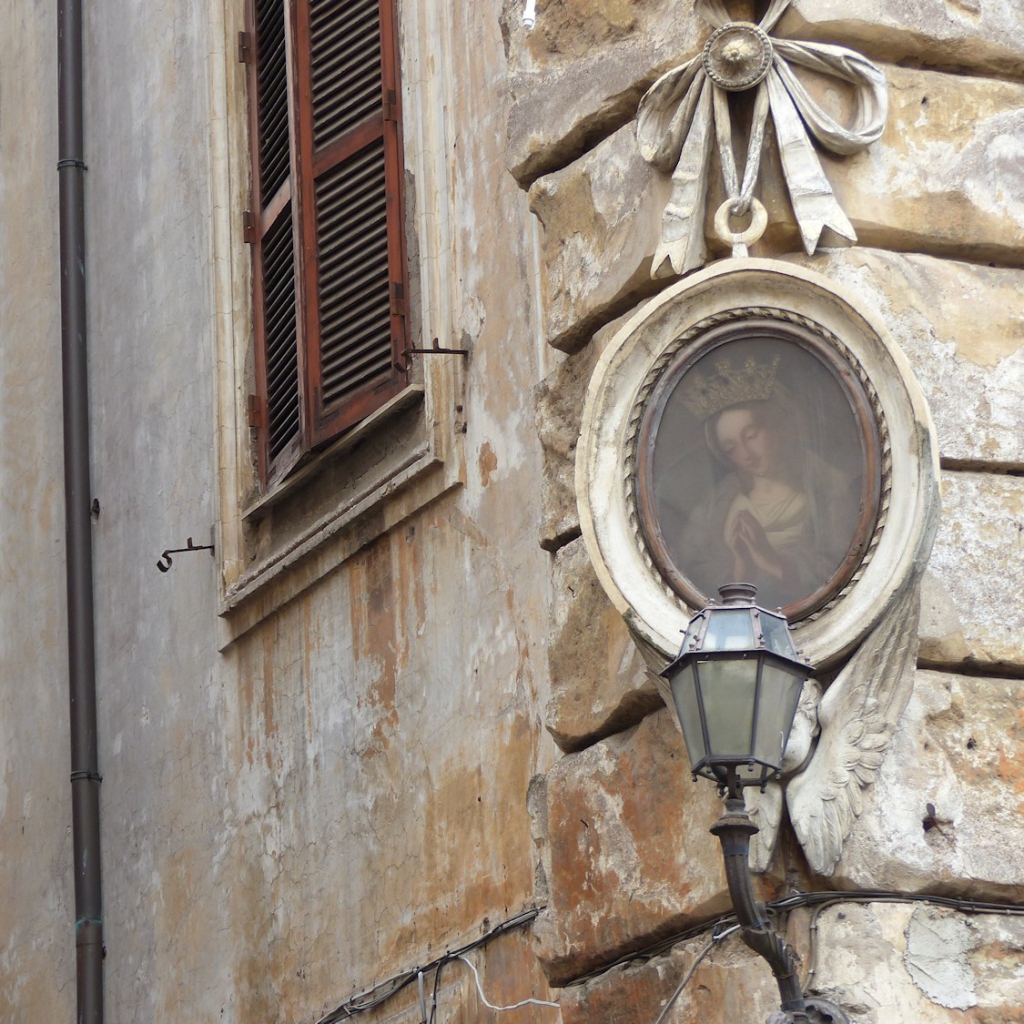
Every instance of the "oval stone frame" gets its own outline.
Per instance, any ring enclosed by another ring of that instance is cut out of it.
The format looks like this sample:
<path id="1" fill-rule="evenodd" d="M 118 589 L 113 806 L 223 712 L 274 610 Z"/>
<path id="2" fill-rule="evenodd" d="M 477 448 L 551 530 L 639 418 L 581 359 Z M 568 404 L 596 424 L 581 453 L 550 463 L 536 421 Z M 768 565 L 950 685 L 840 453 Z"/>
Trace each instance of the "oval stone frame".
<path id="1" fill-rule="evenodd" d="M 794 629 L 800 646 L 817 668 L 827 667 L 853 648 L 880 620 L 930 548 L 938 506 L 936 445 L 929 410 L 908 362 L 880 319 L 847 291 L 817 273 L 771 260 L 724 260 L 669 287 L 630 318 L 605 349 L 589 384 L 576 460 L 576 488 L 583 538 L 603 588 L 624 617 L 649 664 L 658 669 L 678 654 L 681 631 L 697 609 L 694 589 L 668 571 L 638 485 L 638 475 L 646 471 L 644 432 L 668 380 L 702 355 L 721 333 L 753 321 L 804 344 L 845 381 L 873 463 L 870 505 L 838 573 L 797 608 Z"/>
<path id="2" fill-rule="evenodd" d="M 629 465 L 635 467 L 626 503 L 635 506 L 640 526 L 639 542 L 647 546 L 653 566 L 688 607 L 698 607 L 717 596 L 715 589 L 702 591 L 674 556 L 662 530 L 655 493 L 655 455 L 666 408 L 691 372 L 707 359 L 725 353 L 733 343 L 775 343 L 780 348 L 789 346 L 814 360 L 829 374 L 834 398 L 837 391 L 860 441 L 861 484 L 850 538 L 835 569 L 808 595 L 785 605 L 784 612 L 795 623 L 825 608 L 846 590 L 855 575 L 870 560 L 886 518 L 881 506 L 881 496 L 891 491 L 891 462 L 888 438 L 875 389 L 841 339 L 814 322 L 787 310 L 741 308 L 707 317 L 671 343 L 650 371 L 641 392 L 647 394 L 637 430 L 629 433 Z"/>

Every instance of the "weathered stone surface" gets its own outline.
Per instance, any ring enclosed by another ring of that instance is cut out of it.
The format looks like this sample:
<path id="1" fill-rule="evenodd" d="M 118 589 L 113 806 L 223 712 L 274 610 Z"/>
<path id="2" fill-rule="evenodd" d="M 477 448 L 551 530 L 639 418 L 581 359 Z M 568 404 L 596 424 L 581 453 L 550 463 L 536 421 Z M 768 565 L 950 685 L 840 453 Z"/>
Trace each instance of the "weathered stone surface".
<path id="1" fill-rule="evenodd" d="M 841 887 L 880 888 L 908 892 L 941 889 L 958 895 L 995 898 L 1016 898 L 1024 878 L 1024 680 L 988 679 L 922 671 L 917 676 L 913 697 L 902 718 L 874 785 L 865 792 L 865 808 L 847 841 L 833 881 Z"/>
<path id="2" fill-rule="evenodd" d="M 632 125 L 621 129 L 576 163 L 563 170 L 539 179 L 530 190 L 530 205 L 543 227 L 543 266 L 545 331 L 552 346 L 572 353 L 588 342 L 595 330 L 620 315 L 659 286 L 651 280 L 651 258 L 659 241 L 662 212 L 669 197 L 669 178 L 655 174 L 638 153 Z"/>
<path id="3" fill-rule="evenodd" d="M 662 698 L 648 677 L 645 663 L 630 637 L 622 617 L 611 604 L 600 585 L 582 539 L 578 539 L 556 553 L 553 583 L 553 630 L 548 645 L 552 695 L 546 709 L 546 727 L 563 750 L 572 751 L 614 731 L 631 726 L 648 713 L 663 706 Z"/>
<path id="4" fill-rule="evenodd" d="M 537 429 L 542 449 L 543 490 L 540 541 L 543 549 L 554 551 L 580 528 L 575 489 L 575 461 L 581 421 L 588 388 L 598 360 L 625 320 L 620 319 L 607 325 L 596 333 L 585 348 L 563 359 L 554 370 L 539 383 L 534 391 Z"/>
<path id="5" fill-rule="evenodd" d="M 889 66 L 890 114 L 882 140 L 867 151 L 850 158 L 822 156 L 824 169 L 863 246 L 938 254 L 1014 265 L 1022 262 L 1021 241 L 1024 236 L 1024 139 L 1024 86 Z M 546 334 L 553 345 L 570 351 L 582 345 L 596 326 L 620 314 L 650 291 L 649 266 L 658 239 L 669 179 L 645 165 L 637 149 L 633 125 L 629 123 L 569 167 L 539 179 L 531 188 L 531 205 L 544 226 L 543 252 L 547 308 Z M 799 250 L 795 224 L 773 142 L 764 156 L 761 196 L 770 216 L 770 229 L 753 254 L 778 255 Z M 723 198 L 717 163 L 712 160 L 706 232 L 710 233 L 712 215 Z M 845 100 L 826 89 L 821 102 L 841 105 Z"/>
<path id="6" fill-rule="evenodd" d="M 548 550 L 556 550 L 566 537 L 579 530 L 579 518 L 575 494 L 574 472 L 575 456 L 586 392 L 598 355 L 599 346 L 592 345 L 565 360 L 535 388 L 537 430 L 542 450 L 543 481 L 540 538 L 541 546 Z"/>
<path id="7" fill-rule="evenodd" d="M 503 14 L 510 60 L 512 105 L 509 120 L 508 166 L 524 184 L 574 158 L 594 139 L 610 133 L 631 117 L 642 94 L 660 73 L 697 53 L 709 29 L 694 13 L 692 0 L 599 0 L 558 0 L 540 5 L 536 27 L 529 33 L 521 25 L 522 3 L 508 1 Z M 924 0 L 919 4 L 900 0 L 868 0 L 855 6 L 840 0 L 796 0 L 778 27 L 779 36 L 844 44 L 878 61 L 918 61 L 930 67 L 943 67 L 1020 79 L 1024 65 L 1024 9 L 1013 0 Z M 736 17 L 750 16 L 749 5 L 736 3 L 730 7 Z"/>
<path id="8" fill-rule="evenodd" d="M 998 671 L 1002 665 L 1017 671 L 1024 661 L 1019 639 L 1024 633 L 1024 603 L 1020 598 L 1024 567 L 1024 480 L 1018 477 L 975 473 L 947 472 L 942 478 L 942 513 L 939 530 L 923 586 L 920 658 L 924 663 L 946 665 L 966 660 Z"/>
<path id="9" fill-rule="evenodd" d="M 854 6 L 844 0 L 795 0 L 778 28 L 778 34 L 797 39 L 810 39 L 847 45 L 878 60 L 918 60 L 930 66 L 966 69 L 1020 78 L 1024 59 L 1024 9 L 1014 0 L 897 0 L 861 0 Z"/>
<path id="10" fill-rule="evenodd" d="M 912 904 L 843 902 L 819 913 L 811 944 L 811 911 L 799 910 L 791 914 L 787 936 L 801 960 L 809 994 L 832 1000 L 845 1010 L 853 1024 L 1016 1024 L 1024 1019 L 1024 918 L 1007 915 L 967 915 L 926 903 Z M 666 1024 L 744 1024 L 764 1021 L 779 1008 L 777 990 L 767 965 L 732 936 L 715 948 L 697 968 L 666 1019 Z M 564 1024 L 633 1024 L 654 1019 L 708 941 L 703 935 L 651 961 L 619 967 L 582 985 L 565 990 L 560 998 Z"/>
<path id="11" fill-rule="evenodd" d="M 882 317 L 913 366 L 931 407 L 943 459 L 966 463 L 995 462 L 1024 467 L 1024 304 L 1024 271 L 994 268 L 921 256 L 855 248 L 832 251 L 817 259 L 796 258 L 795 262 L 812 267 L 852 289 Z"/>
<path id="12" fill-rule="evenodd" d="M 634 728 L 561 760 L 549 773 L 534 803 L 534 818 L 544 823 L 539 836 L 548 888 L 546 909 L 537 922 L 540 957 L 555 984 L 565 983 L 616 957 L 729 908 L 719 844 L 706 832 L 723 811 L 715 786 L 691 782 L 683 741 L 671 713 L 665 708 Z"/>
<path id="13" fill-rule="evenodd" d="M 966 915 L 925 904 L 909 905 L 874 903 L 862 905 L 844 904 L 824 910 L 818 921 L 815 981 L 848 1012 L 852 1024 L 969 1024 L 1019 1024 L 1024 1018 L 1024 918 L 1009 916 Z"/>
<path id="14" fill-rule="evenodd" d="M 731 936 L 715 949 L 702 961 L 666 1019 L 666 1024 L 728 1024 L 764 1021 L 778 1006 L 777 990 L 768 966 L 744 946 L 737 936 Z M 638 1021 L 653 1022 L 695 959 L 705 948 L 709 939 L 705 936 L 674 948 L 670 953 L 645 963 L 636 963 L 617 968 L 583 985 L 565 990 L 561 998 L 563 1024 L 634 1024 Z"/>
<path id="15" fill-rule="evenodd" d="M 503 15 L 509 44 L 511 108 L 509 117 L 507 162 L 511 172 L 523 183 L 576 157 L 595 137 L 599 139 L 634 116 L 640 97 L 657 76 L 698 48 L 709 29 L 696 17 L 690 0 L 556 0 L 540 6 L 537 26 L 529 33 L 521 25 L 522 3 L 507 3 Z"/>
<path id="16" fill-rule="evenodd" d="M 839 199 L 858 232 L 862 244 L 894 249 L 966 254 L 975 259 L 1020 264 L 1024 220 L 1024 86 L 990 80 L 888 67 L 890 110 L 885 132 L 879 143 L 849 160 L 825 155 L 822 163 Z"/>

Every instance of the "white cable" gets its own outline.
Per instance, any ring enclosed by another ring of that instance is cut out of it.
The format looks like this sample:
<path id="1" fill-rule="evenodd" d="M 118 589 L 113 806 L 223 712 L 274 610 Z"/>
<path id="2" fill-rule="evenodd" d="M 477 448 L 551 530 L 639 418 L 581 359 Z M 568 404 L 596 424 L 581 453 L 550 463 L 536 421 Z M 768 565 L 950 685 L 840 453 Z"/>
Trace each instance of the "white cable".
<path id="1" fill-rule="evenodd" d="M 479 975 L 475 965 L 464 956 L 460 955 L 456 958 L 467 964 L 473 973 L 476 982 L 476 986 L 481 1000 L 487 1008 L 497 1011 L 507 1011 L 516 1009 L 530 1004 L 549 1007 L 560 1008 L 560 1003 L 539 1000 L 530 998 L 509 1006 L 495 1006 L 488 1001 L 483 991 Z"/>
<path id="2" fill-rule="evenodd" d="M 523 25 L 526 30 L 532 30 L 536 23 L 536 0 L 526 0 L 526 3 L 523 15 Z"/>

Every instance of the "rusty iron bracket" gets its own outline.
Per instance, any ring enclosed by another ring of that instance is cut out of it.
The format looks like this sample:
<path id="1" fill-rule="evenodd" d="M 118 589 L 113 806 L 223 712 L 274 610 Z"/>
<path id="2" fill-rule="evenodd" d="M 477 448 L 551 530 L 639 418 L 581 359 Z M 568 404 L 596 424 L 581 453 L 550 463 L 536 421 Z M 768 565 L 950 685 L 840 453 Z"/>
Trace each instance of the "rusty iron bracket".
<path id="1" fill-rule="evenodd" d="M 176 549 L 167 549 L 163 551 L 161 556 L 157 563 L 157 567 L 163 574 L 169 571 L 173 563 L 172 555 L 180 553 L 208 550 L 211 552 L 211 557 L 215 557 L 215 549 L 213 544 L 205 545 L 194 545 L 192 537 L 187 537 L 187 547 Z"/>
<path id="2" fill-rule="evenodd" d="M 434 338 L 432 348 L 417 348 L 407 347 L 404 351 L 404 355 L 411 355 L 418 354 L 422 355 L 433 354 L 456 354 L 467 358 L 470 353 L 470 349 L 440 347 L 438 338 Z"/>
<path id="3" fill-rule="evenodd" d="M 252 34 L 246 31 L 240 31 L 238 34 L 238 61 L 247 64 L 252 62 Z"/>

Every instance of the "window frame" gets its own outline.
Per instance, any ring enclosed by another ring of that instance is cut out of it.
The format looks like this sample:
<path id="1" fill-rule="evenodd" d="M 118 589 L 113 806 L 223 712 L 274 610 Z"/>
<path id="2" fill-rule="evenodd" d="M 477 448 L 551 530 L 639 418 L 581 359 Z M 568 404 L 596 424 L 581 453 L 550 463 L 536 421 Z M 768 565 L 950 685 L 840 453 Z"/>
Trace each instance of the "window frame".
<path id="1" fill-rule="evenodd" d="M 259 62 L 256 0 L 246 0 L 243 48 L 248 47 L 247 87 L 249 111 L 250 212 L 246 214 L 252 262 L 255 394 L 249 399 L 250 426 L 254 429 L 257 469 L 263 492 L 269 492 L 314 452 L 365 420 L 410 387 L 411 377 L 407 356 L 406 298 L 409 278 L 405 235 L 404 170 L 399 42 L 395 0 L 376 0 L 381 46 L 381 102 L 374 112 L 338 137 L 315 150 L 310 13 L 311 0 L 282 0 L 284 29 L 289 172 L 275 194 L 262 203 L 258 85 Z M 316 193 L 317 180 L 378 141 L 383 140 L 391 358 L 389 371 L 364 382 L 330 407 L 322 401 L 321 339 Z M 271 451 L 271 415 L 267 376 L 266 302 L 263 267 L 265 240 L 283 215 L 291 219 L 294 286 L 298 430 L 275 455 Z"/>

